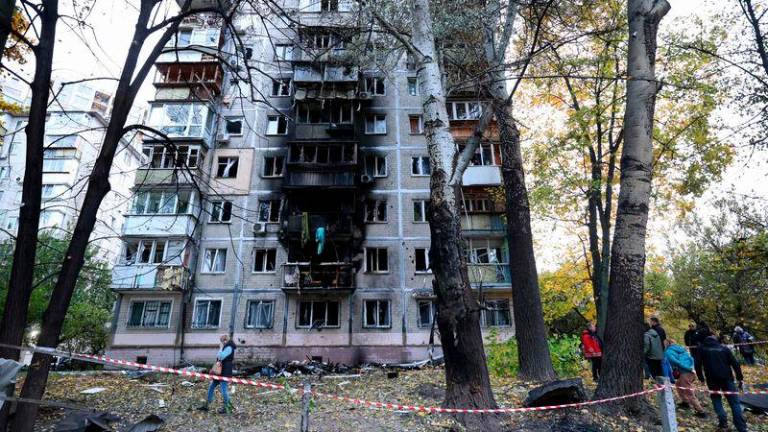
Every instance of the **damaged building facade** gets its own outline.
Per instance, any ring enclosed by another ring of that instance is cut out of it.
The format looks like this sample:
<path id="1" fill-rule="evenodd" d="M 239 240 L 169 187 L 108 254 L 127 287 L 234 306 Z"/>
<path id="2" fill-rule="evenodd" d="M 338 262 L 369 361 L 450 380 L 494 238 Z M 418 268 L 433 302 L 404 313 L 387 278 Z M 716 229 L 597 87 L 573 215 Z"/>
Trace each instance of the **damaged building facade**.
<path id="1" fill-rule="evenodd" d="M 262 20 L 260 14 L 244 9 L 237 14 L 232 35 L 216 17 L 191 16 L 156 63 L 155 98 L 150 103 L 147 125 L 162 132 L 170 141 L 148 133 L 143 142 L 144 163 L 137 172 L 133 204 L 125 219 L 121 259 L 113 271 L 113 289 L 118 294 L 108 355 L 155 364 L 172 364 L 213 360 L 221 333 L 233 334 L 240 361 L 289 360 L 317 356 L 336 362 L 402 362 L 427 358 L 435 314 L 429 259 L 430 234 L 427 219 L 430 172 L 423 130 L 417 73 L 404 54 L 386 67 L 377 68 L 374 54 L 365 65 L 350 60 L 349 23 L 354 23 L 353 1 L 285 0 L 284 9 L 292 18 Z M 464 176 L 463 230 L 468 252 L 469 276 L 484 305 L 482 324 L 505 338 L 512 334 L 511 289 L 502 210 L 489 191 L 501 183 L 499 143 L 484 141 Z M 478 99 L 457 94 L 448 100 L 452 128 L 460 142 L 469 138 L 482 109 Z"/>

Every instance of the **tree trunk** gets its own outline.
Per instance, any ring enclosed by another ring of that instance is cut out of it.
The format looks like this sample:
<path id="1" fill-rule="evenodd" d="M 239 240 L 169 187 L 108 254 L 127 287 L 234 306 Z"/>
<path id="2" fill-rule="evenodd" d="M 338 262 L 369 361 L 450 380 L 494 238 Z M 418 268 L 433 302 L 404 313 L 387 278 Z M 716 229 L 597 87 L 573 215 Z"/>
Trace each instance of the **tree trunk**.
<path id="1" fill-rule="evenodd" d="M 16 1 L 14 0 L 0 0 L 0 21 L 0 50 L 0 64 L 2 64 L 4 54 L 4 50 L 12 27 L 13 17 Z"/>
<path id="2" fill-rule="evenodd" d="M 90 174 L 86 194 L 49 304 L 43 316 L 38 342 L 38 346 L 57 347 L 64 320 L 75 288 L 79 273 L 83 265 L 90 236 L 96 221 L 98 210 L 103 199 L 110 190 L 109 175 L 114 157 L 124 133 L 125 124 L 137 93 L 140 87 L 162 47 L 176 31 L 180 20 L 176 20 L 163 34 L 137 72 L 137 64 L 140 52 L 149 33 L 147 26 L 156 1 L 142 1 L 133 37 L 116 90 L 111 119 L 106 131 L 99 155 Z M 21 397 L 36 399 L 42 398 L 44 393 L 49 371 L 51 357 L 37 352 L 33 357 L 31 366 L 21 393 Z M 35 404 L 21 404 L 17 412 L 13 430 L 20 432 L 32 432 L 38 408 Z"/>
<path id="3" fill-rule="evenodd" d="M 645 241 L 651 188 L 652 136 L 655 96 L 659 87 L 655 78 L 656 37 L 659 23 L 670 8 L 666 0 L 628 0 L 629 37 L 628 72 L 624 126 L 625 134 L 623 151 L 620 164 L 621 171 L 619 196 L 611 259 L 607 324 L 605 335 L 604 364 L 603 371 L 595 397 L 600 398 L 616 396 L 636 392 L 642 390 L 642 376 L 643 352 L 642 348 Z M 637 407 L 638 399 L 629 399 L 624 406 Z"/>
<path id="4" fill-rule="evenodd" d="M 484 408 L 495 408 L 496 404 L 491 390 L 480 325 L 480 308 L 472 291 L 467 272 L 465 250 L 461 235 L 459 205 L 461 181 L 450 182 L 456 155 L 456 145 L 449 129 L 441 71 L 437 61 L 431 14 L 428 0 L 413 0 L 413 27 L 412 44 L 420 54 L 419 61 L 419 82 L 422 99 L 426 140 L 431 164 L 430 207 L 430 225 L 431 239 L 430 260 L 435 278 L 433 285 L 437 299 L 437 320 L 445 359 L 446 395 L 444 406 L 449 407 Z M 458 418 L 469 430 L 500 430 L 498 418 L 491 416 L 463 415 Z"/>
<path id="5" fill-rule="evenodd" d="M 506 90 L 502 88 L 496 91 L 503 94 L 494 94 L 494 111 L 500 131 L 502 162 L 502 176 L 504 187 L 506 204 L 507 234 L 515 327 L 515 336 L 518 344 L 519 376 L 522 380 L 544 381 L 556 378 L 549 351 L 546 328 L 544 322 L 532 236 L 530 210 L 521 151 L 519 131 L 510 112 L 511 107 L 501 96 L 506 95 Z M 506 81 L 497 80 L 502 87 Z"/>

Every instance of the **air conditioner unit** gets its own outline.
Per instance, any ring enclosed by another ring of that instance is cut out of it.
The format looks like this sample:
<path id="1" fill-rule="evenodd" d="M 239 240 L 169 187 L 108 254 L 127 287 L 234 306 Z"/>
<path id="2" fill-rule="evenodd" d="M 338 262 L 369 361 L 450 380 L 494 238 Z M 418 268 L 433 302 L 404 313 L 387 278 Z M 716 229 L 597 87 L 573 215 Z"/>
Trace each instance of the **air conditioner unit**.
<path id="1" fill-rule="evenodd" d="M 360 182 L 363 184 L 369 184 L 373 183 L 373 177 L 370 175 L 366 174 L 362 174 L 360 177 Z"/>
<path id="2" fill-rule="evenodd" d="M 360 100 L 361 99 L 369 99 L 371 98 L 371 94 L 368 92 L 359 92 L 358 96 Z"/>
<path id="3" fill-rule="evenodd" d="M 267 224 L 262 222 L 258 222 L 253 224 L 253 231 L 254 235 L 262 235 L 266 234 L 267 228 Z"/>
<path id="4" fill-rule="evenodd" d="M 218 135 L 217 133 L 216 141 L 220 143 L 225 144 L 229 143 L 230 139 L 229 134 L 223 133 L 219 133 Z"/>

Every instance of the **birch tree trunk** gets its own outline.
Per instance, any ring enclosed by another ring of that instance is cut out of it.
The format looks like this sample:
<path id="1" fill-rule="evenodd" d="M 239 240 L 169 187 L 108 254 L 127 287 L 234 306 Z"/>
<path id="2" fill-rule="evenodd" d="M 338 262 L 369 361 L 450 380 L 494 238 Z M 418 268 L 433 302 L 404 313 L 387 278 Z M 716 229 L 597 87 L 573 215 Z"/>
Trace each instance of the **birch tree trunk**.
<path id="1" fill-rule="evenodd" d="M 595 397 L 602 398 L 637 392 L 642 389 L 642 375 L 643 353 L 642 349 L 645 242 L 651 187 L 652 137 L 655 97 L 659 88 L 655 76 L 656 39 L 659 23 L 671 7 L 666 0 L 628 0 L 629 37 L 628 70 L 624 124 L 624 146 L 620 164 L 621 171 L 620 188 L 611 257 L 607 323 L 606 327 L 603 371 Z M 627 407 L 636 406 L 638 400 L 628 400 Z"/>
<path id="2" fill-rule="evenodd" d="M 423 107 L 425 133 L 431 168 L 430 197 L 430 225 L 431 239 L 430 260 L 435 278 L 433 285 L 437 299 L 437 320 L 445 359 L 446 395 L 444 407 L 489 408 L 496 407 L 490 384 L 480 325 L 480 308 L 472 291 L 467 272 L 465 248 L 462 241 L 459 208 L 461 180 L 451 181 L 456 155 L 456 145 L 450 131 L 443 87 L 442 74 L 437 59 L 429 0 L 413 0 L 412 44 L 419 54 L 419 68 L 418 75 Z M 458 418 L 469 430 L 480 430 L 491 431 L 500 430 L 498 419 L 492 416 L 463 415 Z"/>

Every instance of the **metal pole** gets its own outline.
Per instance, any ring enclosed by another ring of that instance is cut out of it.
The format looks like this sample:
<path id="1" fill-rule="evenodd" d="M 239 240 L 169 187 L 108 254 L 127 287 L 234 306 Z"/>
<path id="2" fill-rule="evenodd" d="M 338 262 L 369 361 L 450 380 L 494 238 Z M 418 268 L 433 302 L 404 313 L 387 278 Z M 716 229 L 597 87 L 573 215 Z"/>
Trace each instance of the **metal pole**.
<path id="1" fill-rule="evenodd" d="M 676 416 L 675 403 L 671 383 L 667 377 L 657 377 L 657 383 L 663 386 L 663 390 L 657 393 L 657 398 L 662 424 L 662 432 L 677 432 L 678 428 Z"/>
<path id="2" fill-rule="evenodd" d="M 311 395 L 311 385 L 309 382 L 305 382 L 303 391 L 302 400 L 302 406 L 300 426 L 300 432 L 309 432 L 309 415 Z"/>

